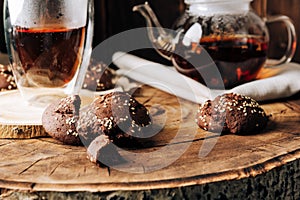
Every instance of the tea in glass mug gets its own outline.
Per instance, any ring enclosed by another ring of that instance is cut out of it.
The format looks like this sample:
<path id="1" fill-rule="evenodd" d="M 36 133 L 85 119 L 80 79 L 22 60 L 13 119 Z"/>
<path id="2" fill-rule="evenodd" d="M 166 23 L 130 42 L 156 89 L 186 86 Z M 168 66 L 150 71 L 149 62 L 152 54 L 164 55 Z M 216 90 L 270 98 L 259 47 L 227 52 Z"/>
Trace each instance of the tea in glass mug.
<path id="1" fill-rule="evenodd" d="M 49 1 L 33 0 L 5 0 L 4 24 L 7 47 L 13 71 L 19 91 L 26 101 L 33 104 L 40 103 L 49 103 L 58 97 L 79 93 L 89 61 L 92 47 L 94 5 L 92 0 L 53 0 Z"/>

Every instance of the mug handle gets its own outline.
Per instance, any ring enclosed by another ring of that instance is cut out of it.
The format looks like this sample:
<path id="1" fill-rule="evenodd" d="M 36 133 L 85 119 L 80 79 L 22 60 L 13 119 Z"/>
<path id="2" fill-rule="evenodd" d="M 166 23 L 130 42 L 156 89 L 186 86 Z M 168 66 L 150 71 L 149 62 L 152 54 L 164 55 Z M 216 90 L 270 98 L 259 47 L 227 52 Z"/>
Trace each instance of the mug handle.
<path id="1" fill-rule="evenodd" d="M 296 32 L 295 28 L 290 18 L 284 15 L 278 15 L 274 16 L 270 16 L 266 19 L 266 23 L 275 23 L 282 22 L 286 25 L 288 36 L 287 48 L 285 53 L 279 60 L 275 60 L 267 59 L 266 66 L 267 67 L 274 67 L 282 64 L 287 63 L 291 61 L 295 53 L 297 45 L 297 41 Z"/>

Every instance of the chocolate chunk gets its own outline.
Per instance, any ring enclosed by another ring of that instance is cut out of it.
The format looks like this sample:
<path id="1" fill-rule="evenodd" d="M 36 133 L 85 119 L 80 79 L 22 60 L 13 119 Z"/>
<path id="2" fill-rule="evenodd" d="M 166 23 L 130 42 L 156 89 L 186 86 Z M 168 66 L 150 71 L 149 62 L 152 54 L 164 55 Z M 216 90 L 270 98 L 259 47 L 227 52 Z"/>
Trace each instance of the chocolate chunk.
<path id="1" fill-rule="evenodd" d="M 121 163 L 125 161 L 124 160 L 118 152 L 116 147 L 109 139 L 107 135 L 102 134 L 94 139 L 90 144 L 88 148 L 87 147 L 87 152 L 88 158 L 91 162 L 96 163 L 100 165 L 109 166 L 116 165 Z"/>

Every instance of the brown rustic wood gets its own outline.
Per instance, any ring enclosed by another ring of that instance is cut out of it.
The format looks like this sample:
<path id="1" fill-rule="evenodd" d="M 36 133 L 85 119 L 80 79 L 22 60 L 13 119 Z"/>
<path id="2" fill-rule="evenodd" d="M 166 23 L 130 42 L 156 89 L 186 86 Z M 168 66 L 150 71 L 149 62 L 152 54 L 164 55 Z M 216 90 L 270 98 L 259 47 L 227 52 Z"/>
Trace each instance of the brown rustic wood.
<path id="1" fill-rule="evenodd" d="M 185 187 L 212 183 L 222 181 L 232 181 L 250 177 L 254 177 L 289 163 L 297 162 L 300 158 L 300 149 L 299 145 L 300 139 L 299 127 L 300 117 L 300 103 L 298 99 L 287 101 L 265 103 L 262 106 L 271 117 L 267 129 L 262 133 L 249 136 L 226 135 L 219 138 L 214 134 L 198 129 L 194 121 L 194 117 L 197 105 L 183 100 L 179 100 L 168 94 L 149 87 L 144 87 L 138 97 L 150 110 L 154 117 L 154 124 L 157 129 L 164 127 L 159 133 L 152 137 L 143 141 L 144 147 L 126 150 L 121 148 L 120 153 L 128 160 L 136 158 L 133 153 L 144 155 L 135 160 L 141 165 L 128 162 L 109 168 L 101 168 L 88 161 L 84 147 L 75 147 L 64 145 L 50 138 L 45 138 L 22 140 L 0 139 L 0 187 L 14 190 L 39 191 L 73 192 L 78 191 L 84 192 L 127 191 Z M 199 151 L 204 142 L 213 142 L 218 141 L 211 152 L 205 157 L 198 157 Z M 149 157 L 146 155 L 165 147 L 169 147 L 167 154 L 153 154 Z M 156 171 L 150 171 L 166 161 L 170 161 L 170 165 Z M 172 163 L 169 159 L 177 156 L 178 151 L 185 148 L 182 155 Z M 182 131 L 178 131 L 180 125 Z"/>
<path id="2" fill-rule="evenodd" d="M 27 139 L 31 138 L 44 137 L 49 135 L 45 132 L 45 131 L 41 125 L 6 125 L 0 124 L 0 138 L 5 139 Z"/>
<path id="3" fill-rule="evenodd" d="M 295 26 L 296 31 L 298 40 L 297 50 L 296 51 L 293 61 L 298 62 L 300 62 L 299 44 L 300 32 L 300 11 L 299 13 L 300 6 L 299 1 L 295 0 L 271 0 L 273 1 L 268 1 L 267 10 L 268 15 L 285 15 L 291 18 Z M 270 34 L 272 41 L 270 45 L 270 55 L 271 55 L 276 58 L 281 57 L 285 51 L 287 44 L 286 30 L 284 25 L 282 24 L 271 24 L 273 25 L 269 25 Z M 260 1 L 262 0 L 257 0 Z"/>
<path id="4" fill-rule="evenodd" d="M 34 109 L 31 107 L 27 107 L 18 91 L 16 90 L 1 92 L 0 97 L 0 113 L 1 111 L 0 120 L 0 139 L 12 138 L 19 139 L 34 138 L 47 136 L 47 134 L 43 128 L 40 121 L 40 117 L 42 114 L 43 109 Z M 0 55 L 0 61 L 2 58 Z"/>
<path id="5" fill-rule="evenodd" d="M 24 100 L 18 91 L 19 90 L 13 90 L 9 91 L 5 91 L 0 93 L 0 113 L 1 111 L 0 120 L 0 139 L 25 139 L 43 137 L 48 136 L 42 125 L 41 117 L 43 113 L 44 108 L 42 107 L 31 105 L 24 103 Z M 82 94 L 81 97 L 81 103 L 83 106 L 89 104 L 93 99 L 93 97 Z M 97 95 L 104 94 L 97 91 Z"/>
<path id="6" fill-rule="evenodd" d="M 266 17 L 267 11 L 267 6 L 266 8 L 268 1 L 266 0 L 255 0 L 251 2 L 251 5 L 254 10 L 259 16 L 263 18 Z"/>
<path id="7" fill-rule="evenodd" d="M 44 138 L 25 140 L 0 139 L 0 199 L 119 199 L 151 199 L 155 197 L 161 199 L 299 199 L 300 178 L 300 157 L 299 142 L 300 102 L 299 97 L 293 99 L 264 103 L 264 107 L 269 115 L 273 115 L 266 131 L 260 134 L 251 136 L 243 136 L 228 135 L 220 137 L 213 151 L 207 157 L 199 159 L 198 155 L 200 147 L 203 143 L 207 133 L 198 129 L 195 138 L 191 138 L 187 135 L 179 135 L 178 140 L 171 143 L 175 150 L 179 149 L 184 144 L 190 144 L 189 148 L 183 156 L 173 164 L 156 172 L 137 174 L 127 173 L 112 169 L 100 168 L 87 161 L 84 147 L 77 147 L 65 146 L 50 138 Z M 128 6 L 126 1 L 107 1 L 101 0 L 96 2 L 96 24 L 95 45 L 112 35 L 130 28 L 144 26 L 144 20 L 137 14 L 131 13 L 130 7 L 137 3 L 144 3 L 139 0 L 131 1 Z M 177 110 L 179 106 L 174 97 L 149 88 L 139 97 L 153 112 L 158 114 L 155 119 L 163 121 L 163 114 L 168 113 L 167 121 L 170 122 L 160 133 L 146 142 L 144 149 L 130 150 L 134 152 L 150 152 L 170 143 L 176 132 L 179 121 L 177 116 L 182 113 Z M 170 27 L 183 8 L 182 0 L 179 5 L 177 0 L 159 1 L 150 1 L 159 18 L 164 18 L 162 24 L 166 27 Z M 274 0 L 268 2 L 268 14 L 286 14 L 293 19 L 299 34 L 299 3 L 295 0 Z M 183 104 L 185 118 L 183 127 L 186 133 L 190 134 L 195 105 L 185 102 Z M 277 50 L 270 53 L 280 56 L 279 52 L 284 50 L 284 45 L 283 28 L 273 27 L 276 44 L 270 48 Z M 253 7 L 261 13 L 259 0 L 254 0 Z M 4 36 L 1 36 L 1 51 L 5 51 Z M 297 51 L 294 60 L 299 61 L 300 55 Z M 159 163 L 160 158 L 155 156 L 154 163 Z M 170 8 L 165 13 L 166 7 Z M 192 128 L 197 127 L 193 123 Z M 123 164 L 123 168 L 129 167 Z"/>

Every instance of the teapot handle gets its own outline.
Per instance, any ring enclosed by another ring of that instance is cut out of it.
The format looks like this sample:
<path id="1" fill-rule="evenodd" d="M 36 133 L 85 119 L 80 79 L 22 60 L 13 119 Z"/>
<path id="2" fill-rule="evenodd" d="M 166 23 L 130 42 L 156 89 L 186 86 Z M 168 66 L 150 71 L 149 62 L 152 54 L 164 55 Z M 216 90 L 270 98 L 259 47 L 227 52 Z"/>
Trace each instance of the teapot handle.
<path id="1" fill-rule="evenodd" d="M 274 23 L 283 22 L 285 25 L 287 29 L 288 37 L 287 47 L 285 53 L 279 60 L 275 60 L 267 59 L 266 66 L 267 67 L 274 67 L 282 64 L 287 63 L 291 61 L 295 53 L 297 45 L 297 40 L 295 28 L 290 18 L 284 15 L 278 15 L 274 16 L 270 16 L 266 19 L 266 23 Z"/>

